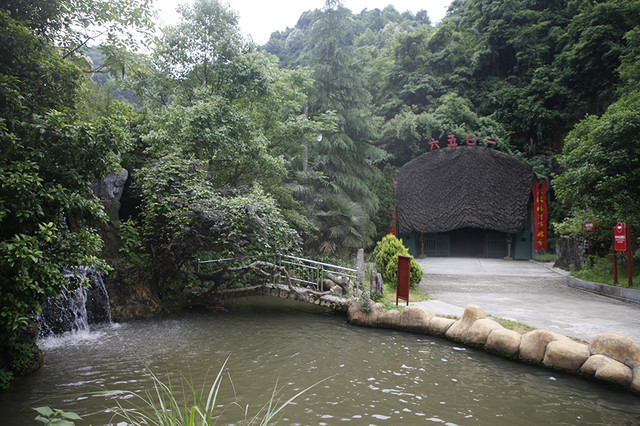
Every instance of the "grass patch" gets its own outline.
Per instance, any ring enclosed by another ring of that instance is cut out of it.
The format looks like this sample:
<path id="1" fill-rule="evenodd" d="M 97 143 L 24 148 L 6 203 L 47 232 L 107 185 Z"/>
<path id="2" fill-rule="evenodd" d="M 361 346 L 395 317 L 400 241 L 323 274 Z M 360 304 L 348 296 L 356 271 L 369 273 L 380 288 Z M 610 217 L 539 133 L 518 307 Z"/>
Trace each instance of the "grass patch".
<path id="1" fill-rule="evenodd" d="M 528 332 L 536 330 L 536 328 L 519 322 L 514 321 L 496 317 L 490 317 L 505 328 L 514 331 L 518 332 L 520 334 L 524 334 Z"/>
<path id="2" fill-rule="evenodd" d="M 395 306 L 396 300 L 396 287 L 386 283 L 384 285 L 384 291 L 383 298 L 379 302 L 384 304 L 388 303 Z M 410 287 L 409 300 L 411 302 L 418 302 L 428 300 L 429 296 L 417 287 Z M 403 300 L 399 300 L 398 303 L 404 306 L 407 303 Z"/>
<path id="3" fill-rule="evenodd" d="M 533 256 L 533 260 L 540 262 L 555 262 L 556 258 L 554 253 L 545 253 L 541 254 L 536 254 Z"/>
<path id="4" fill-rule="evenodd" d="M 528 332 L 536 330 L 536 328 L 516 321 L 509 320 L 502 318 L 489 316 L 495 321 L 506 329 L 518 332 L 520 334 L 524 334 Z M 436 315 L 439 317 L 456 320 L 461 319 L 457 316 L 453 315 Z"/>
<path id="5" fill-rule="evenodd" d="M 571 272 L 572 276 L 582 280 L 610 285 L 614 285 L 613 266 L 613 255 L 602 256 L 604 257 L 590 256 L 586 259 L 583 269 Z M 618 258 L 618 282 L 617 286 L 628 288 L 627 263 L 625 258 Z M 632 289 L 640 290 L 640 274 L 633 275 L 633 282 Z M 633 262 L 637 264 L 640 259 L 634 257 Z"/>
<path id="6" fill-rule="evenodd" d="M 406 305 L 406 301 L 402 300 L 398 300 L 398 304 L 396 305 L 396 287 L 386 283 L 384 285 L 384 291 L 382 295 L 374 298 L 375 303 L 380 303 L 385 307 L 381 310 L 384 312 L 391 310 L 396 310 L 401 311 Z M 409 301 L 413 303 L 422 301 L 429 300 L 429 296 L 417 287 L 410 287 Z"/>

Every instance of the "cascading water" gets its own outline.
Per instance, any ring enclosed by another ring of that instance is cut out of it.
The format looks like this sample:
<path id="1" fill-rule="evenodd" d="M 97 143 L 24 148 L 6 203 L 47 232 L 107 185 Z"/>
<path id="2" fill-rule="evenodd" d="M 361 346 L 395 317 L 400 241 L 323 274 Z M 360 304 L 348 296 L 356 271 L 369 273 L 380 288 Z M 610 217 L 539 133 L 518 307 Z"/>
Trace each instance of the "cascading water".
<path id="1" fill-rule="evenodd" d="M 106 287 L 101 276 L 92 270 L 80 270 L 80 274 L 89 280 L 90 284 L 88 288 L 83 287 L 63 292 L 58 298 L 49 300 L 42 308 L 42 313 L 37 317 L 40 325 L 40 337 L 68 332 L 77 332 L 89 330 L 89 325 L 98 323 L 111 322 L 110 303 Z M 70 278 L 73 274 L 78 275 L 78 270 L 73 273 L 69 273 Z"/>

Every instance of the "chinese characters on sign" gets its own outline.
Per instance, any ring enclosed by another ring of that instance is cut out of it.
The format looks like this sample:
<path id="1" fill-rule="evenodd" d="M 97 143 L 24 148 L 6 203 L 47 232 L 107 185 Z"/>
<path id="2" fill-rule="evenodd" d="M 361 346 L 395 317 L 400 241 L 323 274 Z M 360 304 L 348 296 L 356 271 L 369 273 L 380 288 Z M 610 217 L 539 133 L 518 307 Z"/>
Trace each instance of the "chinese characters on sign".
<path id="1" fill-rule="evenodd" d="M 478 140 L 476 134 L 468 134 L 466 140 L 466 145 L 473 146 L 477 145 Z M 455 135 L 449 135 L 447 140 L 448 144 L 445 146 L 450 147 L 459 146 L 458 142 Z M 430 145 L 430 150 L 436 149 L 440 149 L 440 141 L 433 138 L 431 138 Z M 487 146 L 496 146 L 497 144 L 495 141 L 487 140 L 485 142 Z"/>
<path id="2" fill-rule="evenodd" d="M 547 209 L 546 190 L 547 184 L 545 180 L 540 183 L 536 181 L 534 184 L 534 250 L 547 250 Z"/>
<path id="3" fill-rule="evenodd" d="M 628 275 L 628 285 L 630 288 L 633 284 L 633 269 L 632 265 L 633 261 L 632 252 L 630 230 L 625 223 L 619 222 L 613 227 L 613 255 L 614 277 L 614 285 L 617 285 L 618 279 L 617 257 L 627 257 Z"/>
<path id="4" fill-rule="evenodd" d="M 625 224 L 620 222 L 613 228 L 614 234 L 614 250 L 616 251 L 627 252 L 627 229 Z"/>

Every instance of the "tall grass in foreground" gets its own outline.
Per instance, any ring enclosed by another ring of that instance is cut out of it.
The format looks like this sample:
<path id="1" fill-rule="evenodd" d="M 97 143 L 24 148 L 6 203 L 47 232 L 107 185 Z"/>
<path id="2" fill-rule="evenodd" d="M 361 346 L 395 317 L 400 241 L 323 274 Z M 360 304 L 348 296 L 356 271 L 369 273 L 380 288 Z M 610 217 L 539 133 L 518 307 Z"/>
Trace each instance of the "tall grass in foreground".
<path id="1" fill-rule="evenodd" d="M 228 421 L 220 420 L 228 407 L 221 407 L 219 401 L 224 375 L 224 370 L 229 358 L 227 358 L 218 373 L 212 385 L 207 389 L 205 383 L 199 391 L 195 389 L 191 381 L 182 375 L 178 389 L 174 388 L 169 377 L 165 383 L 147 367 L 153 381 L 153 390 L 147 390 L 141 395 L 134 392 L 125 392 L 125 397 L 129 396 L 128 407 L 119 402 L 114 418 L 120 417 L 130 424 L 139 425 L 185 426 L 190 425 L 215 425 L 220 421 L 227 425 Z M 234 401 L 231 405 L 239 408 L 244 415 L 244 419 L 233 423 L 252 425 L 265 425 L 275 423 L 283 414 L 284 408 L 305 392 L 327 379 L 324 379 L 299 392 L 280 404 L 280 391 L 276 383 L 270 398 L 258 411 L 253 417 L 249 418 L 249 405 L 242 407 Z M 176 390 L 180 390 L 183 397 L 178 399 Z M 231 376 L 228 381 L 232 385 Z"/>
<path id="2" fill-rule="evenodd" d="M 264 425 L 276 423 L 284 413 L 284 408 L 305 392 L 328 379 L 328 377 L 308 387 L 281 403 L 280 390 L 276 382 L 270 398 L 253 417 L 249 417 L 249 405 L 243 407 L 235 401 L 227 407 L 223 407 L 219 400 L 225 375 L 224 371 L 229 358 L 227 358 L 218 372 L 213 384 L 207 389 L 206 381 L 200 390 L 196 389 L 191 381 L 182 374 L 179 387 L 175 388 L 169 376 L 166 381 L 161 380 L 149 367 L 145 366 L 153 381 L 153 389 L 140 394 L 130 391 L 114 391 L 110 392 L 124 397 L 125 403 L 118 401 L 112 421 L 121 419 L 131 425 L 186 426 L 205 425 L 215 425 L 219 421 L 223 424 Z M 45 407 L 34 408 L 38 413 L 36 420 L 47 425 L 73 426 L 75 420 L 84 420 L 75 413 Z M 238 407 L 241 419 L 220 420 L 227 409 L 233 406 Z M 229 383 L 233 389 L 231 378 L 227 372 Z M 104 395 L 103 391 L 93 393 Z"/>

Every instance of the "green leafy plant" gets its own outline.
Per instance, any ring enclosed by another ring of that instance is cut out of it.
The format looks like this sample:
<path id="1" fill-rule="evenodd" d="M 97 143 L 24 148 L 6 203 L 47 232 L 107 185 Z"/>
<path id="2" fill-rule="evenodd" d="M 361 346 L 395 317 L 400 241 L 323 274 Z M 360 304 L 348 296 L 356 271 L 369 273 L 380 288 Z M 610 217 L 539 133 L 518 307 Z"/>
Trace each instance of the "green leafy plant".
<path id="1" fill-rule="evenodd" d="M 148 264 L 149 260 L 148 255 L 145 254 L 145 249 L 139 229 L 139 226 L 133 218 L 120 222 L 120 228 L 122 241 L 122 245 L 120 251 L 125 258 L 126 259 L 140 266 Z"/>
<path id="2" fill-rule="evenodd" d="M 397 284 L 398 255 L 409 256 L 409 251 L 396 236 L 390 234 L 385 236 L 382 240 L 378 242 L 373 254 L 377 270 L 382 274 L 384 282 L 391 284 L 394 288 Z M 421 268 L 411 255 L 410 268 L 410 282 L 411 286 L 416 286 L 422 279 L 423 273 Z"/>
<path id="3" fill-rule="evenodd" d="M 58 409 L 53 409 L 47 406 L 38 407 L 33 409 L 40 414 L 36 416 L 35 420 L 48 425 L 61 426 L 71 426 L 75 425 L 74 420 L 82 420 L 82 417 L 75 413 L 71 412 L 66 412 L 62 410 Z"/>
<path id="4" fill-rule="evenodd" d="M 12 372 L 5 369 L 0 369 L 0 389 L 7 389 L 13 380 L 14 376 Z"/>
<path id="5" fill-rule="evenodd" d="M 398 256 L 394 256 L 387 265 L 387 267 L 383 275 L 383 279 L 388 282 L 397 284 L 398 262 Z M 422 279 L 423 275 L 423 272 L 421 268 L 411 255 L 410 266 L 410 286 L 413 287 L 417 286 Z M 408 255 L 408 250 L 404 255 Z"/>

